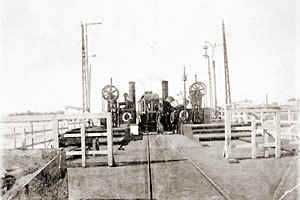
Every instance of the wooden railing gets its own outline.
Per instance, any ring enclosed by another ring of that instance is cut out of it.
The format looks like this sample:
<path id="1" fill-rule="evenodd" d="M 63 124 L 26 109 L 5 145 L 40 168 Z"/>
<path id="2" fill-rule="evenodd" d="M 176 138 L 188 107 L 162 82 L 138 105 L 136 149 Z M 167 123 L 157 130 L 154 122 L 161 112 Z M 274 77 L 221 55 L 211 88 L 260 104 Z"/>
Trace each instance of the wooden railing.
<path id="1" fill-rule="evenodd" d="M 81 155 L 82 159 L 82 167 L 86 167 L 86 155 L 94 155 L 98 154 L 103 155 L 107 155 L 108 159 L 108 166 L 113 166 L 113 144 L 112 121 L 112 117 L 111 113 L 99 113 L 95 114 L 85 113 L 84 114 L 66 115 L 61 115 L 52 120 L 53 134 L 55 136 L 54 141 L 56 148 L 59 148 L 59 132 L 60 128 L 59 126 L 60 122 L 68 121 L 73 120 L 77 121 L 80 126 L 81 133 L 76 133 L 64 135 L 65 138 L 70 137 L 74 138 L 75 137 L 81 137 L 81 151 L 72 151 L 66 152 L 66 156 L 77 155 Z M 107 150 L 100 150 L 86 151 L 86 137 L 100 137 L 105 135 L 107 138 Z M 106 133 L 86 133 L 86 128 L 90 119 L 94 122 L 101 119 L 106 119 Z"/>
<path id="2" fill-rule="evenodd" d="M 76 151 L 66 152 L 66 155 L 82 155 L 82 166 L 85 167 L 86 159 L 85 155 L 94 154 L 104 154 L 108 156 L 108 165 L 113 166 L 112 137 L 112 120 L 111 113 L 99 113 L 95 114 L 87 113 L 82 114 L 65 115 L 45 116 L 19 116 L 9 117 L 1 121 L 1 125 L 10 126 L 6 128 L 2 127 L 0 136 L 2 141 L 4 141 L 3 148 L 9 148 L 20 149 L 33 148 L 37 147 L 41 149 L 41 145 L 44 144 L 42 148 L 59 148 L 59 135 L 64 133 L 68 130 L 79 128 L 81 129 L 81 134 L 68 134 L 63 137 L 81 137 L 81 151 Z M 86 151 L 85 144 L 86 137 L 97 137 L 106 136 L 107 138 L 107 150 L 97 151 Z M 85 128 L 89 125 L 89 121 L 93 121 L 94 124 L 100 124 L 100 119 L 102 119 L 106 119 L 107 127 L 106 133 L 85 133 Z"/>
<path id="3" fill-rule="evenodd" d="M 4 141 L 3 148 L 25 149 L 28 148 L 58 148 L 58 144 L 57 137 L 53 132 L 53 120 L 56 120 L 58 118 L 63 119 L 65 115 L 35 115 L 31 116 L 14 116 L 3 119 L 0 123 L 2 126 L 0 129 L 1 134 L 0 136 L 2 141 Z M 59 125 L 58 134 L 62 134 L 67 130 L 75 129 L 76 128 L 80 128 L 80 125 L 84 123 L 87 124 L 86 119 L 85 121 L 75 118 L 67 120 L 60 120 Z"/>
<path id="4" fill-rule="evenodd" d="M 1 134 L 0 136 L 2 139 L 3 144 L 3 148 L 25 149 L 28 148 L 54 148 L 53 143 L 53 137 L 51 125 L 51 121 L 55 116 L 15 116 L 13 117 L 8 117 L 0 122 L 1 124 L 1 131 L 0 129 Z M 67 128 L 61 127 L 59 132 L 63 132 Z"/>
<path id="5" fill-rule="evenodd" d="M 280 128 L 282 123 L 295 123 L 290 116 L 292 111 L 282 110 L 279 108 L 270 108 L 266 107 L 260 108 L 233 108 L 230 106 L 225 106 L 225 142 L 223 155 L 227 158 L 230 158 L 232 148 L 247 147 L 251 148 L 251 158 L 256 159 L 256 147 L 263 147 L 265 157 L 269 157 L 269 148 L 275 148 L 275 158 L 281 158 L 281 135 Z M 251 144 L 241 145 L 233 145 L 231 142 L 231 132 L 232 114 L 237 112 L 249 113 L 253 114 L 251 118 Z M 272 134 L 265 129 L 264 120 L 264 114 L 273 115 L 273 125 L 271 130 Z M 259 122 L 263 137 L 263 144 L 257 144 L 256 139 L 256 133 L 258 130 L 259 126 L 257 126 L 258 122 Z M 283 121 L 281 122 L 280 117 L 280 112 L 288 112 L 288 121 Z M 272 137 L 276 141 L 270 142 Z M 257 119 L 257 115 L 260 116 L 258 121 Z"/>

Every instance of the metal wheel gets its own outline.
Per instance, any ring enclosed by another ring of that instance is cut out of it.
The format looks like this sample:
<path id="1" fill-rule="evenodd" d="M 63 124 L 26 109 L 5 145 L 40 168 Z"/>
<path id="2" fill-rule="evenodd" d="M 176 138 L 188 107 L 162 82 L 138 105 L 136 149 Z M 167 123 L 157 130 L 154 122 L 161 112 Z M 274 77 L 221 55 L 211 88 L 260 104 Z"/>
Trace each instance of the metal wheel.
<path id="1" fill-rule="evenodd" d="M 196 93 L 194 92 L 200 91 L 200 95 L 202 95 L 202 96 L 206 94 L 206 85 L 204 83 L 200 82 L 196 81 L 198 82 L 193 83 L 189 88 L 189 92 L 190 96 L 192 96 Z"/>
<path id="2" fill-rule="evenodd" d="M 106 85 L 102 90 L 102 95 L 104 99 L 109 101 L 110 100 L 117 100 L 119 96 L 119 92 L 117 88 L 115 86 L 111 85 Z"/>

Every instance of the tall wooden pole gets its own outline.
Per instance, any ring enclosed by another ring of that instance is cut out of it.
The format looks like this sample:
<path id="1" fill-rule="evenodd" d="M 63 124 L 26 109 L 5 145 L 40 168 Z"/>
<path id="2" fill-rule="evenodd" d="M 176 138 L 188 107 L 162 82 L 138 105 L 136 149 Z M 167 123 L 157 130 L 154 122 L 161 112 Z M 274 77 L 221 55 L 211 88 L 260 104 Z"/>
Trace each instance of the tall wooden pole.
<path id="1" fill-rule="evenodd" d="M 86 81 L 85 79 L 86 85 L 85 89 L 86 91 L 86 111 L 89 112 L 90 112 L 90 71 L 91 67 L 89 63 L 88 48 L 88 25 L 89 24 L 85 23 L 85 42 L 86 58 Z"/>
<path id="2" fill-rule="evenodd" d="M 86 24 L 81 23 L 81 27 L 82 47 L 82 88 L 83 112 L 90 112 L 90 108 L 91 88 L 91 65 L 89 64 L 88 53 L 88 27 L 89 25 L 93 25 L 102 24 L 100 23 L 84 23 Z"/>
<path id="3" fill-rule="evenodd" d="M 186 112 L 186 81 L 187 79 L 185 71 L 185 66 L 184 68 L 184 73 L 183 77 L 184 85 L 184 109 Z"/>
<path id="4" fill-rule="evenodd" d="M 215 65 L 215 61 L 213 58 L 212 65 L 213 73 L 213 77 L 214 81 L 213 79 L 214 83 L 214 106 L 216 112 L 217 106 L 217 98 L 216 83 L 216 78 Z"/>
<path id="5" fill-rule="evenodd" d="M 210 58 L 207 52 L 208 48 L 208 46 L 206 45 L 204 46 L 205 54 L 203 56 L 207 58 L 208 66 L 208 77 L 209 83 L 208 81 L 209 89 L 209 107 L 212 108 L 213 106 L 213 99 L 212 84 L 211 75 L 210 62 Z"/>
<path id="6" fill-rule="evenodd" d="M 86 47 L 85 36 L 85 28 L 83 23 L 81 23 L 81 31 L 82 47 L 82 104 L 83 112 L 86 112 L 86 81 L 85 83 L 86 79 L 86 50 L 85 45 Z"/>
<path id="7" fill-rule="evenodd" d="M 229 72 L 228 65 L 227 48 L 226 43 L 225 28 L 224 21 L 222 21 L 223 40 L 224 57 L 224 63 L 225 79 L 225 95 L 226 101 L 225 99 L 226 104 L 231 104 L 231 94 L 230 83 Z"/>

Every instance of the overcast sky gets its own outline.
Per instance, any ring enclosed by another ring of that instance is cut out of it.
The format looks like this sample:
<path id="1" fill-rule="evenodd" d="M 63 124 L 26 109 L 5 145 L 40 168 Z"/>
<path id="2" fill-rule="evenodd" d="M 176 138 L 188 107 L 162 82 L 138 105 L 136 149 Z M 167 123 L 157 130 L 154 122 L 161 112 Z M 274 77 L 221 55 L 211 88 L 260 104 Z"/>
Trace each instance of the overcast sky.
<path id="1" fill-rule="evenodd" d="M 128 91 L 128 81 L 136 81 L 137 99 L 146 90 L 153 90 L 161 95 L 161 80 L 169 80 L 169 94 L 175 97 L 183 89 L 182 75 L 184 66 L 186 66 L 188 75 L 188 85 L 192 84 L 196 73 L 199 81 L 208 82 L 207 62 L 203 56 L 203 44 L 205 40 L 222 43 L 221 23 L 224 18 L 226 28 L 232 99 L 236 101 L 246 99 L 251 99 L 258 103 L 264 102 L 267 93 L 270 100 L 283 102 L 289 98 L 296 96 L 297 73 L 296 64 L 296 48 L 300 43 L 295 34 L 299 29 L 296 13 L 296 1 L 270 0 L 230 0 L 226 1 L 202 0 L 162 0 L 95 0 L 74 1 L 58 0 L 45 1 L 27 0 L 4 0 L 1 6 L 1 92 L 1 113 L 32 111 L 54 111 L 63 109 L 65 105 L 81 106 L 81 41 L 80 22 L 100 22 L 104 24 L 89 27 L 89 55 L 96 54 L 96 58 L 89 58 L 92 65 L 92 112 L 99 112 L 101 108 L 101 90 L 113 77 L 113 84 L 123 93 Z M 221 46 L 216 49 L 217 96 L 219 104 L 224 104 L 224 75 L 223 50 Z"/>

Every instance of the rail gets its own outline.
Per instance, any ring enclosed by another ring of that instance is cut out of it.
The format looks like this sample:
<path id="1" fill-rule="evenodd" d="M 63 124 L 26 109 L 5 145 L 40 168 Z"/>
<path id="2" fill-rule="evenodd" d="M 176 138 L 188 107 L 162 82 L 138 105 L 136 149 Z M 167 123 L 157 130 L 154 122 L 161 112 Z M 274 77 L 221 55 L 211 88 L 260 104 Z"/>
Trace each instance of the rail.
<path id="1" fill-rule="evenodd" d="M 151 165 L 150 148 L 149 135 L 147 135 L 146 144 L 146 150 L 147 166 L 147 183 L 148 189 L 147 187 L 148 191 L 148 199 L 151 200 L 153 199 L 152 182 L 152 178 Z"/>
<path id="2" fill-rule="evenodd" d="M 212 178 L 206 173 L 204 169 L 200 168 L 202 167 L 194 161 L 191 156 L 184 152 L 185 151 L 181 148 L 175 148 L 174 151 L 186 158 L 192 165 L 208 182 L 224 200 L 232 200 L 232 199 L 228 192 L 223 188 Z M 172 143 L 173 142 L 168 141 L 168 145 L 171 146 L 177 146 Z"/>

